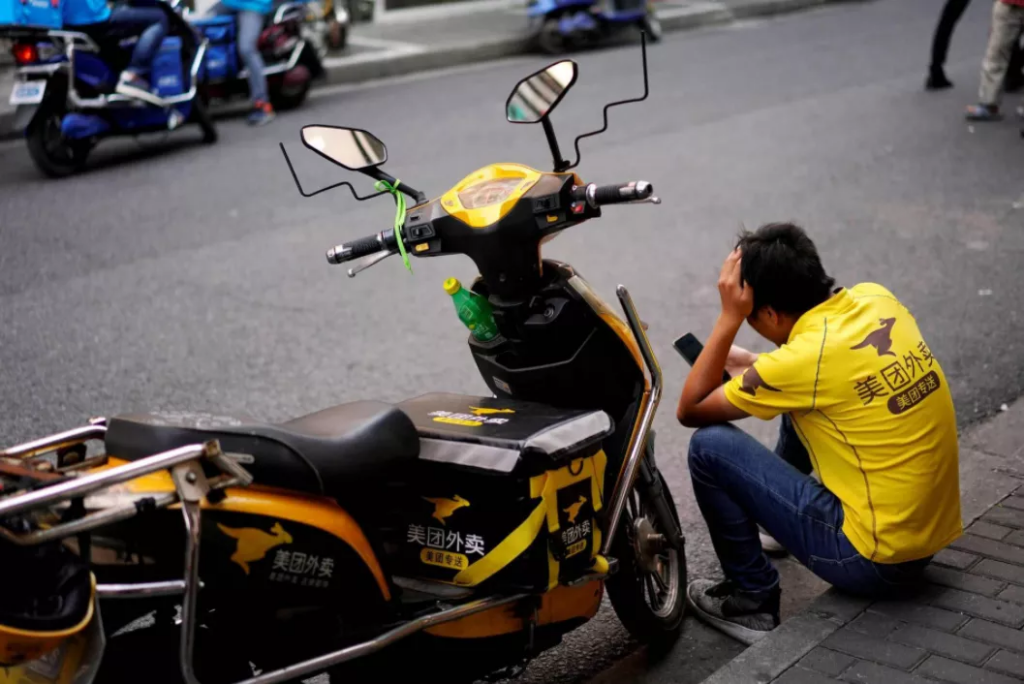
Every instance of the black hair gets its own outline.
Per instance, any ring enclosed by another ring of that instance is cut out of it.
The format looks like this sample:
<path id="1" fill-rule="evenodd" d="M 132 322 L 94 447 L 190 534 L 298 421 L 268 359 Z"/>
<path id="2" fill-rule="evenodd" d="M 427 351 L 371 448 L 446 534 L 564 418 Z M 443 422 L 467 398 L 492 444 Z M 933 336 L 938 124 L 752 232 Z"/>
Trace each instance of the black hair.
<path id="1" fill-rule="evenodd" d="M 835 282 L 825 271 L 813 242 L 802 228 L 792 223 L 770 223 L 762 226 L 753 232 L 745 231 L 740 235 L 737 245 L 742 251 L 741 271 L 742 279 L 754 289 L 754 313 L 769 305 L 778 312 L 799 316 L 825 301 L 831 296 Z"/>

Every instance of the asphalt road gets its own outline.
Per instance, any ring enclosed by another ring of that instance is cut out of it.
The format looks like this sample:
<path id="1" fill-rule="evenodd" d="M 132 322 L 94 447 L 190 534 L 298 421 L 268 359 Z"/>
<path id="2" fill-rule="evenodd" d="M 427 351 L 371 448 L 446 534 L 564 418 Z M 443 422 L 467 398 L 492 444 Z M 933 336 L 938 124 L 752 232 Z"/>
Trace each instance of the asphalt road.
<path id="1" fill-rule="evenodd" d="M 411 276 L 393 259 L 352 280 L 323 260 L 326 247 L 386 228 L 394 215 L 389 200 L 358 203 L 341 191 L 304 200 L 297 195 L 276 145 L 287 140 L 305 184 L 328 184 L 346 176 L 300 148 L 297 129 L 307 123 L 343 124 L 373 130 L 390 147 L 389 171 L 431 194 L 441 193 L 475 168 L 497 161 L 520 161 L 544 168 L 550 162 L 540 128 L 505 124 L 502 105 L 513 83 L 545 62 L 528 58 L 321 96 L 262 130 L 247 129 L 239 119 L 221 122 L 222 141 L 214 148 L 198 146 L 194 130 L 139 146 L 131 141 L 101 146 L 88 173 L 60 182 L 39 179 L 21 144 L 0 144 L 0 441 L 9 443 L 82 423 L 87 417 L 145 408 L 198 408 L 280 420 L 359 397 L 397 400 L 432 390 L 484 392 L 441 282 L 451 274 L 468 281 L 475 273 L 468 259 L 417 260 Z M 933 0 L 891 0 L 842 6 L 733 28 L 671 35 L 650 51 L 652 95 L 648 103 L 613 112 L 609 134 L 583 143 L 582 177 L 599 183 L 641 178 L 652 181 L 665 204 L 609 209 L 604 220 L 577 229 L 544 248 L 546 255 L 570 261 L 611 301 L 618 282 L 629 286 L 666 371 L 666 399 L 657 423 L 660 460 L 675 493 L 688 535 L 690 573 L 701 576 L 718 570 L 690 492 L 683 459 L 688 433 L 673 424 L 673 407 L 686 373 L 670 342 L 687 330 L 706 337 L 718 309 L 714 275 L 740 227 L 793 218 L 807 227 L 839 282 L 878 281 L 908 304 L 949 378 L 962 425 L 978 419 L 1021 393 L 1024 382 L 1024 281 L 1017 270 L 1024 261 L 1024 144 L 1013 121 L 970 128 L 961 119 L 962 106 L 973 100 L 987 29 L 988 3 L 974 3 L 958 29 L 948 69 L 958 88 L 938 95 L 921 91 L 936 6 Z M 580 81 L 553 118 L 567 150 L 570 134 L 599 127 L 602 103 L 641 91 L 638 49 L 626 48 L 580 55 Z M 583 682 L 635 649 L 608 610 L 528 669 L 527 682 Z M 665 661 L 655 667 L 641 651 L 623 665 L 630 681 L 698 682 L 740 648 L 688 621 L 685 637 Z M 789 572 L 789 586 L 814 593 L 801 574 Z M 752 425 L 761 438 L 770 439 L 772 425 Z M 749 330 L 742 341 L 763 349 Z"/>

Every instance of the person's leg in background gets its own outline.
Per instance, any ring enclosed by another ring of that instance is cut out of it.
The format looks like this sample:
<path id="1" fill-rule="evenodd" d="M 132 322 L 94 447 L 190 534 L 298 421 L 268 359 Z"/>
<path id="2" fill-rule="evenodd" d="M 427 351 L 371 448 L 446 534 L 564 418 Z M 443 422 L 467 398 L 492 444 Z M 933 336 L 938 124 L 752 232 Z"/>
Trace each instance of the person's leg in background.
<path id="1" fill-rule="evenodd" d="M 263 28 L 264 16 L 252 11 L 237 12 L 239 53 L 248 71 L 248 77 L 253 108 L 247 120 L 252 125 L 262 125 L 270 122 L 275 116 L 268 96 L 266 78 L 264 74 L 264 63 L 257 47 L 258 40 Z"/>
<path id="2" fill-rule="evenodd" d="M 925 86 L 927 90 L 937 90 L 949 88 L 953 85 L 945 75 L 944 68 L 953 31 L 971 0 L 947 0 L 944 7 L 935 31 L 932 44 L 931 62 Z"/>
<path id="3" fill-rule="evenodd" d="M 119 78 L 116 91 L 122 94 L 158 103 L 159 99 L 152 95 L 152 86 L 147 78 L 154 58 L 169 30 L 169 23 L 166 13 L 155 7 L 140 7 L 120 6 L 113 11 L 109 21 L 114 30 L 139 35 L 128 67 L 123 70 Z"/>
<path id="4" fill-rule="evenodd" d="M 1018 40 L 1024 23 L 1024 7 L 1012 6 L 999 0 L 993 6 L 992 23 L 988 44 L 982 65 L 978 104 L 969 106 L 966 113 L 966 119 L 976 121 L 990 121 L 1000 118 L 999 107 L 999 100 L 1013 50 L 1014 42 Z"/>

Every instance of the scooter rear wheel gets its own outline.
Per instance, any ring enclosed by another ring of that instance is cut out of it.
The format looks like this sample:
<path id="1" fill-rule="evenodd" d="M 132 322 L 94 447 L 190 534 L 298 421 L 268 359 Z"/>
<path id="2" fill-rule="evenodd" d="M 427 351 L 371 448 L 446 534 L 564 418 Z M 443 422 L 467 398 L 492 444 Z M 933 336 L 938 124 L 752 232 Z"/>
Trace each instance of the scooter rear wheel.
<path id="1" fill-rule="evenodd" d="M 293 69 L 274 81 L 270 86 L 269 94 L 271 102 L 275 109 L 282 111 L 298 108 L 305 101 L 311 86 L 311 77 L 307 66 L 300 64 Z"/>
<path id="2" fill-rule="evenodd" d="M 26 138 L 29 154 L 39 170 L 51 178 L 63 178 L 80 171 L 84 166 L 93 146 L 90 142 L 65 139 L 61 130 L 61 124 L 66 111 L 45 101 L 28 128 Z"/>

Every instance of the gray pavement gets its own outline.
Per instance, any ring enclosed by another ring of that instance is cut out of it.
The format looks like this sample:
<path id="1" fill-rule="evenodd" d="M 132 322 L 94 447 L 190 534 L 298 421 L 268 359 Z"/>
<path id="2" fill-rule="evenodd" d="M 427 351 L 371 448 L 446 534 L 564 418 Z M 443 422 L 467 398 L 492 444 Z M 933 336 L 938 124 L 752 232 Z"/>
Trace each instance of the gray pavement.
<path id="1" fill-rule="evenodd" d="M 475 273 L 467 259 L 416 260 L 412 277 L 392 260 L 351 281 L 322 259 L 327 246 L 386 228 L 393 211 L 387 202 L 357 203 L 342 193 L 299 199 L 275 144 L 287 140 L 302 179 L 311 186 L 337 181 L 345 174 L 300 150 L 298 128 L 313 121 L 369 128 L 388 143 L 390 172 L 436 195 L 484 163 L 511 159 L 544 168 L 549 161 L 540 129 L 503 123 L 502 106 L 512 83 L 547 60 L 525 57 L 426 76 L 323 91 L 305 107 L 260 130 L 226 119 L 217 147 L 202 147 L 196 132 L 102 145 L 87 173 L 59 182 L 40 179 L 18 142 L 0 143 L 0 432 L 7 443 L 81 423 L 87 416 L 147 408 L 197 408 L 283 419 L 357 397 L 396 400 L 430 390 L 484 392 L 465 348 L 465 335 L 439 285 L 450 274 L 467 280 Z M 989 19 L 981 3 L 972 6 L 958 29 L 948 69 L 958 88 L 935 96 L 920 92 L 936 6 L 929 0 L 891 1 L 824 8 L 803 14 L 669 36 L 650 52 L 652 95 L 647 103 L 612 112 L 609 133 L 583 143 L 582 177 L 598 182 L 644 177 L 655 185 L 664 205 L 610 209 L 603 220 L 578 228 L 545 247 L 545 254 L 572 262 L 610 300 L 618 282 L 630 287 L 666 373 L 665 401 L 657 422 L 660 461 L 680 506 L 693 576 L 717 573 L 717 565 L 692 497 L 684 463 L 688 432 L 673 424 L 673 406 L 686 373 L 670 342 L 687 329 L 706 337 L 718 310 L 713 278 L 739 227 L 784 218 L 803 222 L 818 242 L 827 264 L 843 284 L 872 279 L 888 286 L 910 307 L 950 379 L 961 425 L 981 419 L 1022 393 L 1024 322 L 1018 304 L 1024 247 L 1021 145 L 1015 122 L 967 128 L 959 114 L 973 97 Z M 630 47 L 580 55 L 580 80 L 553 118 L 563 137 L 599 126 L 603 102 L 640 91 L 638 52 Z M 526 682 L 584 682 L 636 649 L 608 610 L 526 671 Z M 737 647 L 689 622 L 669 682 L 698 682 L 738 652 Z M 752 423 L 747 427 L 768 442 L 774 426 Z M 763 349 L 749 330 L 740 343 Z M 788 588 L 806 584 L 795 572 Z"/>

